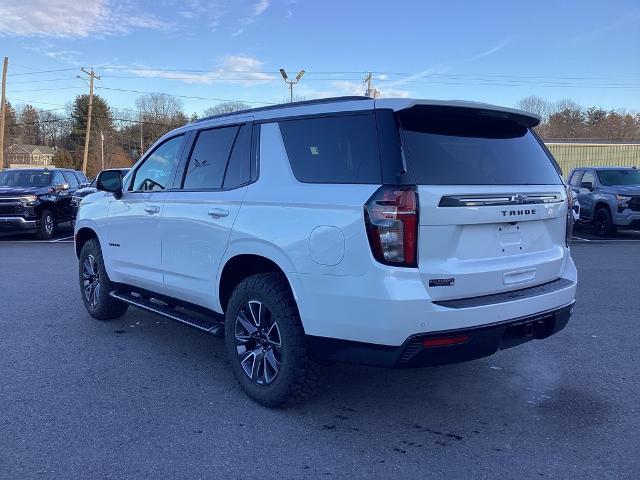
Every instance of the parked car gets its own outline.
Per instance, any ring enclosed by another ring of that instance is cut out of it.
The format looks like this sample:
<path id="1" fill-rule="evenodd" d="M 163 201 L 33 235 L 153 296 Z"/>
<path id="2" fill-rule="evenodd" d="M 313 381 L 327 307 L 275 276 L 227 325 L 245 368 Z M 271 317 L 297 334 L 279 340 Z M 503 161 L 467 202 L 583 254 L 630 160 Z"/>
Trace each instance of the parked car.
<path id="1" fill-rule="evenodd" d="M 640 171 L 633 167 L 586 167 L 573 170 L 569 177 L 569 184 L 576 194 L 581 206 L 580 220 L 594 225 L 597 234 L 601 236 L 609 236 L 614 234 L 618 228 L 640 229 Z"/>
<path id="2" fill-rule="evenodd" d="M 76 169 L 75 174 L 78 179 L 79 183 L 79 188 L 82 188 L 86 186 L 90 183 L 87 178 L 84 172 L 77 170 Z"/>
<path id="3" fill-rule="evenodd" d="M 266 406 L 283 406 L 302 400 L 314 391 L 326 360 L 394 367 L 438 365 L 475 359 L 531 340 L 547 338 L 565 327 L 573 309 L 578 276 L 568 248 L 573 223 L 570 190 L 561 181 L 559 168 L 532 130 L 540 118 L 522 111 L 477 103 L 348 97 L 273 106 L 207 118 L 180 128 L 160 138 L 124 179 L 118 171 L 101 172 L 96 183 L 99 192 L 84 199 L 76 221 L 75 240 L 81 295 L 88 313 L 100 320 L 121 317 L 130 305 L 224 336 L 232 370 L 247 395 Z"/>
<path id="4" fill-rule="evenodd" d="M 97 191 L 96 184 L 97 177 L 90 182 L 85 186 L 80 188 L 72 195 L 71 203 L 72 215 L 75 220 L 80 203 L 84 197 L 88 195 Z M 123 176 L 130 171 L 130 168 L 120 168 L 116 169 L 108 169 L 111 170 L 117 170 L 121 172 Z"/>
<path id="5" fill-rule="evenodd" d="M 50 239 L 54 234 L 58 224 L 72 219 L 71 196 L 78 188 L 79 181 L 74 170 L 55 168 L 51 169 L 8 169 L 0 172 L 0 232 L 31 232 L 41 239 Z"/>

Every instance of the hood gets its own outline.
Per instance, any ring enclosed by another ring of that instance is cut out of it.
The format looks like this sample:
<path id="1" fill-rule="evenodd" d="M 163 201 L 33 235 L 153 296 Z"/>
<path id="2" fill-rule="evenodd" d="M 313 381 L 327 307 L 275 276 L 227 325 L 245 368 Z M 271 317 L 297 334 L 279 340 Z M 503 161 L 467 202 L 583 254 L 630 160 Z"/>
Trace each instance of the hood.
<path id="1" fill-rule="evenodd" d="M 84 197 L 88 195 L 96 192 L 98 190 L 94 187 L 86 187 L 79 189 L 73 193 L 73 196 L 80 197 Z"/>
<path id="2" fill-rule="evenodd" d="M 47 193 L 50 189 L 50 187 L 8 187 L 0 186 L 0 197 L 10 197 L 26 195 L 41 195 Z"/>

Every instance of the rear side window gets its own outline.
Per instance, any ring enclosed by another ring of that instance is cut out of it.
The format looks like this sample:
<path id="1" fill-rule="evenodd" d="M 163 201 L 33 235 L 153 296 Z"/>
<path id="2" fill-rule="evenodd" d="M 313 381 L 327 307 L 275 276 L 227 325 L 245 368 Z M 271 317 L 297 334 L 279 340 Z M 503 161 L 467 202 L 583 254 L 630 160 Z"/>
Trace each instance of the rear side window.
<path id="1" fill-rule="evenodd" d="M 409 171 L 413 173 L 416 183 L 436 185 L 536 185 L 561 184 L 561 179 L 551 160 L 537 139 L 529 129 L 511 120 L 470 113 L 445 113 L 427 108 L 417 107 L 401 112 L 398 116 L 402 131 L 403 150 Z"/>
<path id="2" fill-rule="evenodd" d="M 65 179 L 60 171 L 55 171 L 53 177 L 54 183 L 53 181 L 54 186 L 62 185 L 62 184 L 66 183 Z"/>
<path id="3" fill-rule="evenodd" d="M 578 187 L 580 183 L 580 180 L 582 176 L 582 172 L 583 171 L 579 170 L 578 171 L 574 171 L 569 182 L 571 186 L 575 186 Z"/>
<path id="4" fill-rule="evenodd" d="M 373 114 L 360 114 L 290 120 L 279 123 L 286 151 L 295 177 L 301 182 L 314 183 L 347 183 L 376 184 L 381 183 L 381 172 L 375 118 Z"/>
<path id="5" fill-rule="evenodd" d="M 77 171 L 74 172 L 79 182 L 82 183 L 87 181 L 87 179 L 83 172 Z"/>
<path id="6" fill-rule="evenodd" d="M 595 183 L 595 178 L 593 172 L 589 171 L 586 171 L 583 176 L 580 184 L 581 186 L 585 185 L 589 188 L 593 188 Z"/>
<path id="7" fill-rule="evenodd" d="M 232 126 L 200 131 L 197 137 L 188 163 L 183 182 L 183 189 L 218 189 L 222 188 L 227 165 L 232 149 L 240 128 L 239 126 Z"/>
<path id="8" fill-rule="evenodd" d="M 251 142 L 252 132 L 249 125 L 243 125 L 237 135 L 224 177 L 223 184 L 223 189 L 232 189 L 247 184 L 250 180 Z"/>
<path id="9" fill-rule="evenodd" d="M 70 186 L 72 188 L 78 187 L 79 183 L 74 173 L 69 171 L 62 171 L 63 175 L 66 181 Z"/>

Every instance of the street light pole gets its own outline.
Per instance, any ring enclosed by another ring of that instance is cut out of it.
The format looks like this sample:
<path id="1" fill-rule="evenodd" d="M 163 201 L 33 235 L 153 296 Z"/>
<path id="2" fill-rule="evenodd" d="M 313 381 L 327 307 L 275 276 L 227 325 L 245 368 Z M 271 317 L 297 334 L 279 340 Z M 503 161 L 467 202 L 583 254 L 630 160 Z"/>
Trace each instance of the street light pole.
<path id="1" fill-rule="evenodd" d="M 287 74 L 284 69 L 281 68 L 279 71 L 285 82 L 289 85 L 290 95 L 290 103 L 294 102 L 293 101 L 293 85 L 297 84 L 302 77 L 305 73 L 304 69 L 300 70 L 295 78 L 295 80 L 290 80 L 287 75 Z"/>

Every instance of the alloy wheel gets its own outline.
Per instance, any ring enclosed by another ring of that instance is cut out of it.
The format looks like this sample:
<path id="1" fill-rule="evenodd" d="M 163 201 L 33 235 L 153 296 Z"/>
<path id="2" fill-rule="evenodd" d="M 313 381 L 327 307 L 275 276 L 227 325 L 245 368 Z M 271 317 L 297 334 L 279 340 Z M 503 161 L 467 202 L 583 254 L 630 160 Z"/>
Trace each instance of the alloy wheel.
<path id="1" fill-rule="evenodd" d="M 243 304 L 239 310 L 236 318 L 234 330 L 236 349 L 241 366 L 246 375 L 256 384 L 265 385 L 272 383 L 280 371 L 282 342 L 279 327 L 266 306 L 258 301 L 252 300 Z"/>
<path id="2" fill-rule="evenodd" d="M 51 235 L 53 233 L 54 227 L 54 223 L 53 219 L 50 215 L 46 215 L 44 221 L 44 227 L 47 234 L 47 235 Z"/>
<path id="3" fill-rule="evenodd" d="M 83 291 L 87 301 L 92 308 L 96 307 L 98 302 L 100 291 L 100 276 L 96 261 L 93 255 L 88 255 L 83 262 L 83 270 L 82 274 L 83 278 Z"/>
<path id="4" fill-rule="evenodd" d="M 595 220 L 595 224 L 597 232 L 601 235 L 605 235 L 607 232 L 607 221 L 606 214 L 601 211 L 597 213 Z"/>

